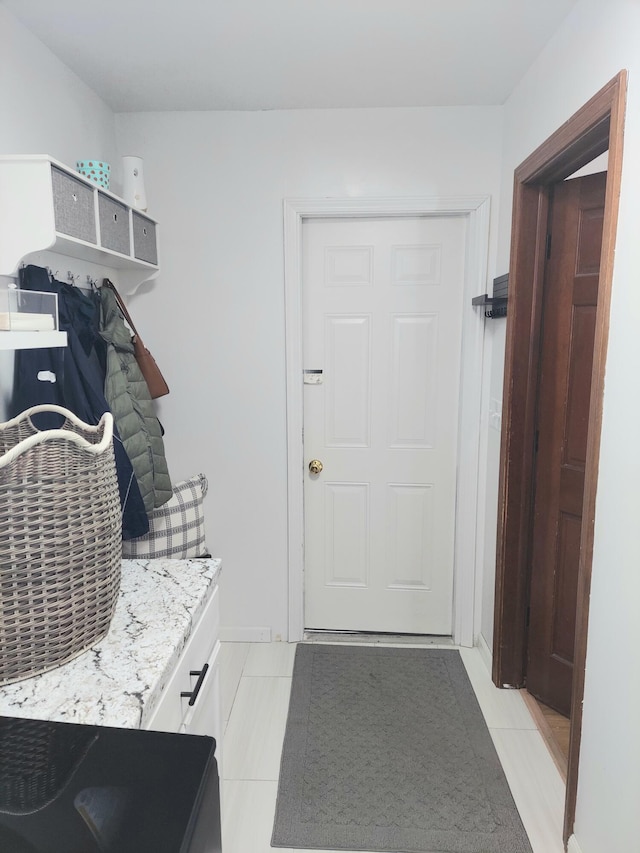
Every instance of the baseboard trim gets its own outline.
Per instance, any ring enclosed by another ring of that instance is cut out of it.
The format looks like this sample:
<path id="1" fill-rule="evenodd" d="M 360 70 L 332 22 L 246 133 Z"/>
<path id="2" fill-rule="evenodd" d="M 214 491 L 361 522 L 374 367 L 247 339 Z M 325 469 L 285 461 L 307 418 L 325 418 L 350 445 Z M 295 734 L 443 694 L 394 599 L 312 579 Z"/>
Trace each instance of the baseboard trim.
<path id="1" fill-rule="evenodd" d="M 581 849 L 576 839 L 575 835 L 571 835 L 568 841 L 567 848 L 567 853 L 582 853 Z"/>
<path id="2" fill-rule="evenodd" d="M 482 634 L 479 634 L 477 638 L 476 644 L 489 675 L 491 678 L 492 670 L 492 653 L 487 643 Z"/>
<path id="3" fill-rule="evenodd" d="M 271 628 L 267 627 L 220 627 L 220 641 L 225 642 L 271 642 Z"/>

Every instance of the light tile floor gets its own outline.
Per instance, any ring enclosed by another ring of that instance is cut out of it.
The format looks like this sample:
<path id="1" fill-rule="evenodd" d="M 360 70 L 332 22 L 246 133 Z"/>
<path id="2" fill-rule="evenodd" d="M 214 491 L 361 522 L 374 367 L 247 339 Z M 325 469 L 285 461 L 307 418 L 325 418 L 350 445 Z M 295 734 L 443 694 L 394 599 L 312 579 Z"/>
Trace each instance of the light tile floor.
<path id="1" fill-rule="evenodd" d="M 272 848 L 270 844 L 275 808 L 281 748 L 284 736 L 296 644 L 278 643 L 223 643 L 221 654 L 221 689 L 224 726 L 223 765 L 221 769 L 223 853 L 270 853 L 281 848 Z M 461 655 L 488 725 L 514 797 L 535 853 L 563 853 L 562 832 L 564 801 L 564 783 L 518 691 L 499 690 L 493 686 L 478 649 L 461 649 Z M 440 647 L 429 642 L 429 648 Z"/>

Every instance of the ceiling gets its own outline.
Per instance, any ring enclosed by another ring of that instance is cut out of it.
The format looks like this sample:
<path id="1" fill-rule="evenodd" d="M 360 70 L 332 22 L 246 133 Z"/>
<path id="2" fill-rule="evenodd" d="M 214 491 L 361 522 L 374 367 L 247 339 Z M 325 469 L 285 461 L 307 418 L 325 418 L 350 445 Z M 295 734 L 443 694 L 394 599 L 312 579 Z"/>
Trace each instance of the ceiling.
<path id="1" fill-rule="evenodd" d="M 109 0 L 103 4 L 86 0 L 2 0 L 2 4 L 101 96 L 114 111 L 183 110 L 265 110 L 274 109 L 467 105 L 501 105 L 577 0 Z"/>

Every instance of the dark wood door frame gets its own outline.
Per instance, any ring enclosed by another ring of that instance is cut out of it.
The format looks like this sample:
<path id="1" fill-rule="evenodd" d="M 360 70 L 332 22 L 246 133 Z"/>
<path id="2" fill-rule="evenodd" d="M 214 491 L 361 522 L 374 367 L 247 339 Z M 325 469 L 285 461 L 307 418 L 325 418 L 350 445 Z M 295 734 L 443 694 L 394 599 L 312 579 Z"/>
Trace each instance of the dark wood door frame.
<path id="1" fill-rule="evenodd" d="M 621 175 L 627 71 L 620 72 L 524 161 L 515 171 L 510 264 L 499 491 L 493 664 L 493 682 L 500 687 L 520 687 L 524 683 L 526 647 L 526 612 L 528 604 L 533 462 L 542 298 L 550 186 L 562 180 L 608 149 L 609 155 L 590 405 L 579 569 L 570 747 L 565 808 L 564 844 L 574 829 L 588 622 L 588 607 L 590 587 L 605 364 L 608 338 L 610 300 Z"/>

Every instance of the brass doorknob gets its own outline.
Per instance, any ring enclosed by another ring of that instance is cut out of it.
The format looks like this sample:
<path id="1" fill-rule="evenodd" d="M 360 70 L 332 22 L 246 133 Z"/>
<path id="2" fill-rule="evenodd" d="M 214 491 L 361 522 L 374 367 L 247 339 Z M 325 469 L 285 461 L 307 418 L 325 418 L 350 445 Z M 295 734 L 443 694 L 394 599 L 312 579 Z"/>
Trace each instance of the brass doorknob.
<path id="1" fill-rule="evenodd" d="M 320 460 L 314 459 L 309 464 L 309 471 L 313 474 L 319 474 L 323 469 L 323 464 Z"/>

